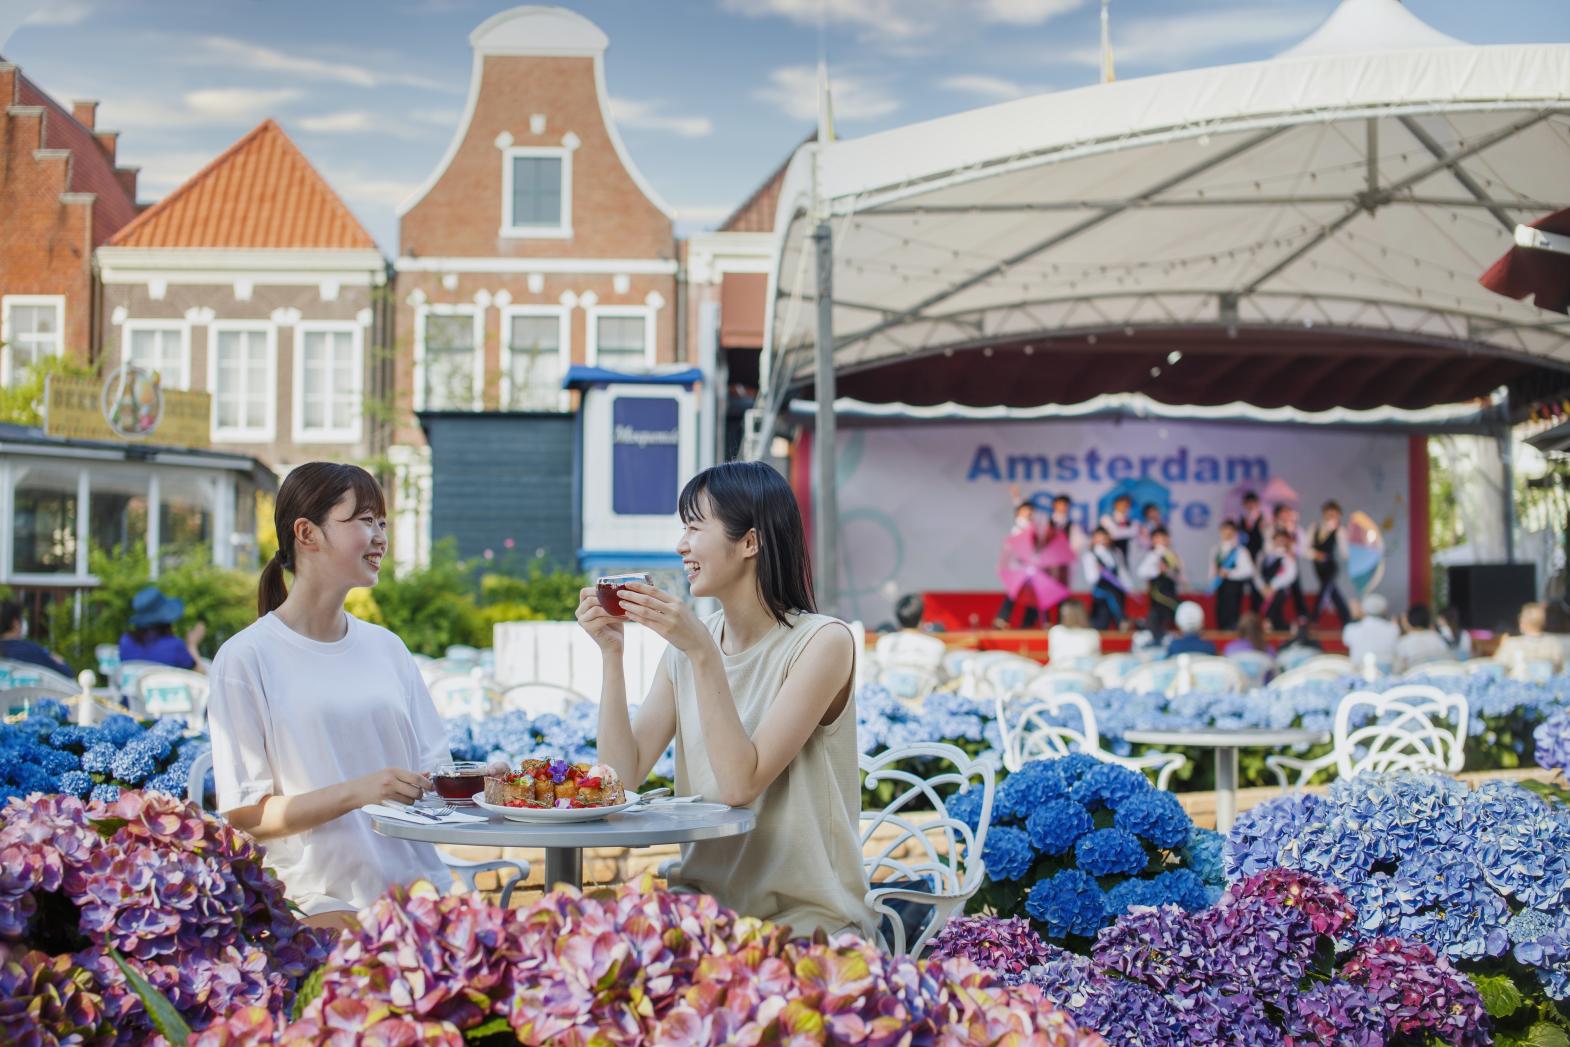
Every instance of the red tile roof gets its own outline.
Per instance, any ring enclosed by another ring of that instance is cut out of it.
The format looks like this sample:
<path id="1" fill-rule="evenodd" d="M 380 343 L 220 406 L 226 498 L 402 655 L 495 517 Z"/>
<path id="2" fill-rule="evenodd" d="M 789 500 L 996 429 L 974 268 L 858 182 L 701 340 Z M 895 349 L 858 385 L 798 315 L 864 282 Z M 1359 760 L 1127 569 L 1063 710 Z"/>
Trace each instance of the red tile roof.
<path id="1" fill-rule="evenodd" d="M 40 106 L 48 110 L 44 119 L 44 149 L 70 150 L 72 154 L 69 188 L 71 192 L 95 194 L 93 230 L 94 247 L 101 245 L 136 216 L 136 204 L 115 176 L 115 165 L 91 131 L 74 118 L 71 113 L 17 70 L 17 105 Z"/>
<path id="2" fill-rule="evenodd" d="M 145 211 L 111 240 L 112 247 L 376 249 L 374 240 L 293 142 L 271 118 L 240 139 L 156 205 Z"/>

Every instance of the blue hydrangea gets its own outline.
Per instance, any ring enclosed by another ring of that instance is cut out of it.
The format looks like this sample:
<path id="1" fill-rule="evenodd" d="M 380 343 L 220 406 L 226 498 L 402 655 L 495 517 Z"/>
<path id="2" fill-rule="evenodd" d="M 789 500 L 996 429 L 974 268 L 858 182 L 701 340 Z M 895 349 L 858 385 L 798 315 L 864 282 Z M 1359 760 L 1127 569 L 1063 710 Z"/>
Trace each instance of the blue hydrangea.
<path id="1" fill-rule="evenodd" d="M 1534 940 L 1554 931 L 1556 924 L 1554 918 L 1538 910 L 1532 909 L 1524 909 L 1511 918 L 1506 927 L 1507 936 L 1511 942 L 1516 944 Z"/>
<path id="2" fill-rule="evenodd" d="M 119 799 L 121 792 L 120 786 L 107 783 L 94 785 L 88 796 L 89 802 L 113 803 Z"/>
<path id="3" fill-rule="evenodd" d="M 1174 794 L 1160 790 L 1150 790 L 1143 793 L 1132 795 L 1117 807 L 1114 825 L 1164 849 L 1178 848 L 1188 839 L 1193 826 L 1192 821 Z"/>
<path id="4" fill-rule="evenodd" d="M 69 710 L 62 702 L 51 698 L 46 698 L 33 703 L 29 707 L 29 718 L 62 722 L 69 718 Z"/>
<path id="5" fill-rule="evenodd" d="M 1005 881 L 1019 880 L 1027 876 L 1036 858 L 1025 831 L 1007 826 L 995 826 L 989 829 L 984 843 L 983 858 L 988 876 L 994 880 Z"/>
<path id="6" fill-rule="evenodd" d="M 161 792 L 182 799 L 186 797 L 186 779 L 168 772 L 152 775 L 143 784 L 142 788 L 147 791 Z"/>
<path id="7" fill-rule="evenodd" d="M 1094 828 L 1092 817 L 1083 806 L 1071 800 L 1059 798 L 1047 801 L 1029 814 L 1025 826 L 1031 844 L 1043 855 L 1055 856 L 1067 853 L 1074 844 Z"/>
<path id="8" fill-rule="evenodd" d="M 77 797 L 83 797 L 94 787 L 91 777 L 83 771 L 77 770 L 75 771 L 68 771 L 61 775 L 58 783 L 59 791 Z"/>
<path id="9" fill-rule="evenodd" d="M 949 814 L 954 818 L 969 826 L 973 832 L 978 830 L 983 799 L 983 790 L 978 787 L 958 792 L 944 803 Z"/>
<path id="10" fill-rule="evenodd" d="M 117 746 L 123 746 L 143 733 L 142 727 L 132 718 L 123 714 L 112 714 L 97 726 L 105 740 Z"/>
<path id="11" fill-rule="evenodd" d="M 108 742 L 103 742 L 95 745 L 84 753 L 81 762 L 81 768 L 89 773 L 106 775 L 110 773 L 111 766 L 117 754 L 116 748 Z"/>
<path id="12" fill-rule="evenodd" d="M 84 729 L 74 725 L 65 725 L 54 730 L 49 736 L 49 744 L 57 749 L 68 750 L 81 753 L 84 747 Z"/>
<path id="13" fill-rule="evenodd" d="M 1152 881 L 1161 900 L 1158 904 L 1174 904 L 1188 911 L 1195 911 L 1203 909 L 1214 903 L 1219 895 L 1218 889 L 1212 885 L 1207 885 L 1197 873 L 1189 869 L 1178 868 L 1165 871 L 1156 876 Z"/>
<path id="14" fill-rule="evenodd" d="M 1536 761 L 1540 767 L 1556 769 L 1570 778 L 1570 709 L 1555 714 L 1536 727 L 1533 733 Z"/>
<path id="15" fill-rule="evenodd" d="M 151 748 L 139 739 L 128 744 L 115 757 L 111 763 L 110 773 L 115 779 L 128 785 L 139 785 L 147 778 L 158 771 L 157 761 Z"/>
<path id="16" fill-rule="evenodd" d="M 1083 870 L 1069 869 L 1037 882 L 1029 891 L 1026 901 L 1026 913 L 1046 927 L 1049 936 L 1059 938 L 1070 936 L 1091 937 L 1107 920 L 1106 896 L 1093 878 Z"/>
<path id="17" fill-rule="evenodd" d="M 1074 846 L 1078 866 L 1093 876 L 1134 875 L 1142 871 L 1149 863 L 1149 858 L 1137 837 L 1121 829 L 1110 828 L 1097 830 L 1081 838 Z"/>
<path id="18" fill-rule="evenodd" d="M 1121 766 L 1099 762 L 1089 770 L 1071 787 L 1071 794 L 1074 799 L 1092 810 L 1104 807 L 1115 808 L 1134 795 L 1150 790 L 1150 784 L 1143 774 Z"/>
<path id="19" fill-rule="evenodd" d="M 1191 830 L 1190 835 L 1181 852 L 1182 858 L 1207 886 L 1223 886 L 1227 882 L 1222 858 L 1227 837 L 1213 830 L 1196 827 Z"/>
<path id="20" fill-rule="evenodd" d="M 1118 883 L 1106 892 L 1106 909 L 1109 916 L 1114 918 L 1134 906 L 1155 907 L 1170 901 L 1161 886 L 1153 879 L 1130 878 Z"/>

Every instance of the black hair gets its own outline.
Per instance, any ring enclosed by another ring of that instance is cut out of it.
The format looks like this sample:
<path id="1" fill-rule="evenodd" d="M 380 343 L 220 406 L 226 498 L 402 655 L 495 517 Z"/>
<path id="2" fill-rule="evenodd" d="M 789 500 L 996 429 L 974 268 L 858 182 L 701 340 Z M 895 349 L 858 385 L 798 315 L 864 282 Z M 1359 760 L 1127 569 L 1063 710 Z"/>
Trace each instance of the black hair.
<path id="1" fill-rule="evenodd" d="M 699 495 L 707 494 L 710 507 L 731 542 L 739 541 L 750 531 L 756 531 L 758 547 L 756 569 L 760 598 L 779 623 L 788 625 L 790 612 L 816 612 L 812 581 L 812 569 L 800 510 L 791 488 L 777 471 L 764 463 L 748 461 L 719 464 L 697 474 L 685 485 L 678 499 L 679 516 L 684 525 L 704 518 Z"/>
<path id="2" fill-rule="evenodd" d="M 1155 510 L 1160 513 L 1160 507 L 1157 503 L 1151 502 L 1146 502 L 1141 508 L 1141 515 L 1148 515 L 1151 510 Z"/>
<path id="3" fill-rule="evenodd" d="M 1233 518 L 1227 517 L 1221 519 L 1218 525 L 1218 529 L 1229 528 L 1235 531 L 1238 530 L 1238 523 Z"/>
<path id="4" fill-rule="evenodd" d="M 160 638 L 174 635 L 173 625 L 169 623 L 159 623 L 151 625 L 138 627 L 130 630 L 130 634 L 138 645 L 145 646 Z"/>
<path id="5" fill-rule="evenodd" d="M 1274 531 L 1272 535 L 1272 540 L 1286 539 L 1290 541 L 1294 536 L 1290 530 L 1282 528 Z"/>
<path id="6" fill-rule="evenodd" d="M 1273 506 L 1272 515 L 1275 518 L 1279 518 L 1283 512 L 1290 511 L 1293 507 L 1289 504 L 1285 502 L 1278 502 Z"/>
<path id="7" fill-rule="evenodd" d="M 901 628 L 908 629 L 915 629 L 920 625 L 924 612 L 924 598 L 919 594 L 912 593 L 902 596 L 896 604 L 895 614 Z"/>
<path id="8" fill-rule="evenodd" d="M 1051 500 L 1054 507 L 1061 502 L 1067 504 L 1072 505 L 1072 500 L 1067 494 L 1058 494 Z"/>
<path id="9" fill-rule="evenodd" d="M 1115 496 L 1112 503 L 1114 506 L 1121 502 L 1127 502 L 1132 508 L 1133 502 L 1133 497 L 1125 492 L 1124 493 L 1120 493 Z"/>
<path id="10" fill-rule="evenodd" d="M 303 464 L 291 470 L 282 482 L 275 502 L 274 522 L 278 545 L 277 554 L 264 566 L 258 586 L 258 617 L 264 617 L 282 604 L 288 595 L 283 572 L 296 570 L 294 523 L 303 517 L 319 527 L 324 526 L 330 512 L 347 491 L 354 493 L 355 505 L 350 520 L 369 510 L 382 519 L 386 517 L 386 504 L 380 485 L 366 469 L 350 464 L 318 461 Z"/>
<path id="11" fill-rule="evenodd" d="M 0 634 L 8 633 L 16 627 L 22 616 L 22 607 L 17 603 L 10 600 L 0 601 Z"/>
<path id="12" fill-rule="evenodd" d="M 1256 491 L 1250 490 L 1246 490 L 1242 496 L 1242 502 L 1248 502 L 1250 501 L 1259 502 L 1259 497 Z"/>
<path id="13" fill-rule="evenodd" d="M 1099 535 L 1106 535 L 1110 540 L 1111 534 L 1110 532 L 1106 527 L 1097 526 L 1092 533 L 1092 537 Z"/>
<path id="14" fill-rule="evenodd" d="M 1034 502 L 1026 500 L 1019 503 L 1015 506 L 1014 513 L 1017 517 L 1021 510 L 1030 509 L 1033 513 L 1036 507 Z"/>
<path id="15" fill-rule="evenodd" d="M 1151 534 L 1152 539 L 1159 536 L 1164 537 L 1170 537 L 1170 534 L 1167 528 L 1163 526 L 1159 526 L 1152 529 Z"/>
<path id="16" fill-rule="evenodd" d="M 1324 502 L 1321 508 L 1322 513 L 1333 510 L 1338 513 L 1343 512 L 1340 505 L 1336 500 L 1332 499 Z"/>
<path id="17" fill-rule="evenodd" d="M 1407 623 L 1415 629 L 1429 629 L 1432 624 L 1432 618 L 1429 608 L 1423 603 L 1412 604 L 1407 613 Z"/>

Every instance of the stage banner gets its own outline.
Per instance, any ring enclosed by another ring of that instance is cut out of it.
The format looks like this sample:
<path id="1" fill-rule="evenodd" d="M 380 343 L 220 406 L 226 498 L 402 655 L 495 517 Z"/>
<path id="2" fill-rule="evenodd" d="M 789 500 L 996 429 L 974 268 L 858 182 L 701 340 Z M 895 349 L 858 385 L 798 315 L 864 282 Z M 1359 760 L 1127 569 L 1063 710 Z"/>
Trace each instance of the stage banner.
<path id="1" fill-rule="evenodd" d="M 999 590 L 998 558 L 1013 517 L 1012 484 L 1043 507 L 1059 493 L 1072 498 L 1074 520 L 1087 530 L 1115 492 L 1131 492 L 1136 518 L 1146 503 L 1158 504 L 1185 567 L 1185 590 L 1203 590 L 1220 519 L 1237 514 L 1245 491 L 1258 491 L 1269 510 L 1274 499 L 1287 498 L 1300 508 L 1302 527 L 1312 527 L 1326 499 L 1338 500 L 1347 518 L 1371 519 L 1379 531 L 1384 566 L 1377 587 L 1397 609 L 1406 606 L 1409 590 L 1410 502 L 1407 435 L 1298 426 L 1259 426 L 1135 420 L 1078 420 L 1043 422 L 909 424 L 841 429 L 838 436 L 841 614 L 876 625 L 892 619 L 893 604 L 903 592 Z M 1304 560 L 1305 590 L 1318 588 L 1311 567 Z M 1086 589 L 1078 569 L 1071 572 L 1075 591 Z"/>

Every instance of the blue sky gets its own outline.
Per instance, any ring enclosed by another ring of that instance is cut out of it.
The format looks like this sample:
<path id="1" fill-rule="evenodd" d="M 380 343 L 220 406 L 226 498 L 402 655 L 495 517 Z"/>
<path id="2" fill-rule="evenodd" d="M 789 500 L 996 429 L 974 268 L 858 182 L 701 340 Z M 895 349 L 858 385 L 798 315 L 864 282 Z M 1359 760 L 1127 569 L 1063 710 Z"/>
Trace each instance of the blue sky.
<path id="1" fill-rule="evenodd" d="M 277 117 L 389 253 L 397 249 L 396 205 L 438 162 L 461 114 L 470 66 L 467 33 L 506 3 L 467 0 L 0 0 L 0 37 L 30 11 L 0 51 L 58 99 L 100 99 L 99 127 L 121 130 L 121 162 L 142 166 L 142 199 L 159 198 L 266 116 Z M 594 20 L 612 39 L 605 70 L 623 136 L 639 168 L 680 215 L 680 232 L 714 227 L 760 183 L 814 125 L 814 66 L 826 41 L 840 135 L 852 136 L 1035 92 L 1079 86 L 1096 80 L 1098 0 L 574 0 L 563 4 Z M 1308 34 L 1336 6 L 1334 0 L 1112 0 L 1113 41 L 1119 78 L 1268 57 Z M 1412 11 L 1442 31 L 1474 43 L 1570 41 L 1566 0 L 1408 0 Z"/>

